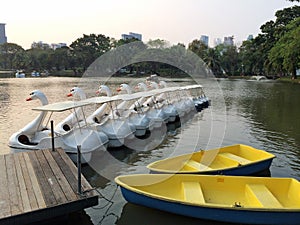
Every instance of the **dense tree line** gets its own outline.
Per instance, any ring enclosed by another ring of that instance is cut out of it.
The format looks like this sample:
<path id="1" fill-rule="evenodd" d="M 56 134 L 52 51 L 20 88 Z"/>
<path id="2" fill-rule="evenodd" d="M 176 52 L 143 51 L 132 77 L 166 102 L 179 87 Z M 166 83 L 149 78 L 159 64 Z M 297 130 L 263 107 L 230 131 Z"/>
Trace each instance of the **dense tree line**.
<path id="1" fill-rule="evenodd" d="M 283 76 L 290 75 L 296 79 L 296 70 L 300 68 L 300 7 L 296 5 L 295 6 L 276 11 L 276 21 L 269 21 L 260 27 L 261 33 L 256 37 L 250 40 L 244 41 L 240 47 L 221 44 L 213 48 L 207 46 L 199 40 L 194 40 L 188 44 L 187 48 L 199 56 L 204 61 L 214 74 L 218 76 L 251 75 L 275 75 Z M 75 75 L 81 75 L 94 60 L 105 53 L 117 47 L 136 40 L 135 39 L 123 40 L 118 40 L 106 36 L 102 34 L 95 34 L 85 35 L 84 33 L 83 37 L 78 38 L 69 46 L 53 49 L 48 46 L 42 45 L 36 45 L 27 50 L 14 43 L 7 43 L 0 45 L 0 69 L 5 69 L 12 70 L 23 69 L 27 71 L 37 70 L 38 71 L 47 70 L 54 73 L 63 70 L 72 70 Z M 175 73 L 178 72 L 174 67 L 164 63 L 144 62 L 126 66 L 126 68 L 130 73 L 134 71 Z M 157 39 L 155 40 L 150 40 L 145 44 L 145 48 L 154 49 L 160 49 L 163 51 L 168 51 L 177 46 L 171 46 L 164 40 Z M 300 0 L 289 0 L 298 2 Z M 185 46 L 179 43 L 178 46 Z"/>

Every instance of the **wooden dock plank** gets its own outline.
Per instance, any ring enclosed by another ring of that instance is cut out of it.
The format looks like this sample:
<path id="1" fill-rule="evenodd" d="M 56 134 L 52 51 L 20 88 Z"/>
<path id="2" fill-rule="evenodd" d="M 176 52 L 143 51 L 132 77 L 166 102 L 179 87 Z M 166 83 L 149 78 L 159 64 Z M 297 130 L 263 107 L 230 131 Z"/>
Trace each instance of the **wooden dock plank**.
<path id="1" fill-rule="evenodd" d="M 35 196 L 36 202 L 37 200 L 38 208 L 45 208 L 46 206 L 46 204 L 40 187 L 35 173 L 28 154 L 24 153 L 22 153 L 24 158 L 24 162 L 26 165 L 29 177 L 30 177 L 30 181 L 32 185 L 32 190 Z"/>
<path id="2" fill-rule="evenodd" d="M 27 191 L 24 178 L 21 167 L 19 157 L 21 157 L 21 154 L 15 154 L 13 155 L 14 157 L 16 169 L 17 178 L 20 190 L 20 195 L 22 201 L 23 211 L 26 212 L 31 211 L 30 201 L 29 200 L 28 191 L 30 192 L 32 190 L 28 189 L 30 190 Z"/>
<path id="3" fill-rule="evenodd" d="M 11 153 L 10 155 L 5 155 L 6 167 L 7 173 L 8 187 L 9 187 L 8 191 L 10 200 L 11 214 L 13 215 L 18 214 L 23 212 L 23 208 L 21 199 L 20 192 L 19 184 L 18 184 L 16 171 L 14 157 Z"/>
<path id="4" fill-rule="evenodd" d="M 20 153 L 18 159 L 19 157 L 19 162 L 21 167 L 21 171 L 22 171 L 25 184 L 28 196 L 29 203 L 32 211 L 38 209 L 38 203 L 34 192 L 34 188 L 32 183 L 31 180 L 25 160 L 24 155 L 24 153 Z"/>
<path id="5" fill-rule="evenodd" d="M 90 190 L 82 195 L 77 194 L 77 169 L 66 153 L 62 150 L 53 152 L 50 150 L 38 150 L 33 151 L 0 156 L 0 224 L 4 225 L 32 223 L 56 217 L 87 208 L 98 204 L 98 194 L 92 189 L 90 185 L 83 176 L 81 176 L 84 190 Z"/>
<path id="6" fill-rule="evenodd" d="M 10 202 L 8 194 L 7 176 L 6 169 L 6 165 L 4 155 L 0 155 L 0 195 L 0 217 L 6 217 L 11 215 Z"/>
<path id="7" fill-rule="evenodd" d="M 43 151 L 36 151 L 36 155 L 40 163 L 44 174 L 49 186 L 51 186 L 48 188 L 52 189 L 52 191 L 57 202 L 58 203 L 60 204 L 66 202 L 66 197 L 61 188 L 57 180 L 55 175 L 53 174 L 52 170 L 49 165 L 43 153 Z"/>
<path id="8" fill-rule="evenodd" d="M 77 168 L 70 158 L 68 157 L 62 149 L 57 149 L 57 151 L 60 155 L 66 165 L 68 165 L 69 168 L 71 168 L 71 172 L 75 178 L 76 182 L 76 191 L 77 189 Z M 93 189 L 92 188 L 88 182 L 82 174 L 81 178 L 82 188 L 83 191 L 87 191 L 87 194 L 95 195 L 95 191 L 88 191 Z"/>
<path id="9" fill-rule="evenodd" d="M 42 194 L 47 207 L 53 206 L 57 204 L 57 202 L 54 196 L 54 194 L 52 190 L 50 185 L 49 185 L 48 181 L 45 176 L 41 166 L 37 157 L 34 150 L 34 152 L 31 152 L 31 154 L 28 154 L 32 165 L 38 181 L 39 185 L 41 189 Z"/>
<path id="10" fill-rule="evenodd" d="M 70 168 L 69 168 L 61 157 L 58 151 L 54 151 L 56 152 L 51 152 L 51 153 L 55 159 L 56 162 L 62 171 L 74 193 L 78 193 L 77 188 L 77 180 L 75 176 L 73 174 Z M 79 196 L 77 194 L 77 196 L 79 200 Z"/>
<path id="11" fill-rule="evenodd" d="M 68 201 L 75 201 L 78 199 L 77 195 L 72 189 L 68 181 L 64 175 L 62 171 L 56 162 L 52 155 L 49 151 L 43 151 L 45 158 L 47 158 L 49 165 L 51 168 L 56 177 L 57 181 L 58 180 L 62 190 L 65 194 L 66 197 Z"/>

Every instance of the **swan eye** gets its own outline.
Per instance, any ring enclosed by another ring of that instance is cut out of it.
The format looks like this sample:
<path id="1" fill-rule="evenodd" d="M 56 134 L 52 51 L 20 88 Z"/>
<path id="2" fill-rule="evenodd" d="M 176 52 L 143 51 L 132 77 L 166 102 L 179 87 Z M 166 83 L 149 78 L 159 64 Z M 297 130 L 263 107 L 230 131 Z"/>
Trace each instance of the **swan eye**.
<path id="1" fill-rule="evenodd" d="M 30 95 L 34 95 L 34 92 L 31 92 Z"/>
<path id="2" fill-rule="evenodd" d="M 70 92 L 74 92 L 74 89 L 71 89 Z"/>

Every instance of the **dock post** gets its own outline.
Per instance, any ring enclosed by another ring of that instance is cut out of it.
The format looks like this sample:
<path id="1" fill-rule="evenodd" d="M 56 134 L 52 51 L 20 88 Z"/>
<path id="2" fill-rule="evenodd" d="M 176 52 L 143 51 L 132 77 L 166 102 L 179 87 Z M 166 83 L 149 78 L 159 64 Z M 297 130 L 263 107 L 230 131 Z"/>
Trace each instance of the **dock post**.
<path id="1" fill-rule="evenodd" d="M 53 120 L 50 121 L 51 125 L 51 135 L 52 147 L 52 151 L 55 151 L 54 140 L 54 124 Z"/>
<path id="2" fill-rule="evenodd" d="M 81 194 L 82 194 L 81 183 L 81 146 L 79 145 L 77 145 L 77 165 L 78 171 L 77 169 L 78 175 L 78 193 Z"/>

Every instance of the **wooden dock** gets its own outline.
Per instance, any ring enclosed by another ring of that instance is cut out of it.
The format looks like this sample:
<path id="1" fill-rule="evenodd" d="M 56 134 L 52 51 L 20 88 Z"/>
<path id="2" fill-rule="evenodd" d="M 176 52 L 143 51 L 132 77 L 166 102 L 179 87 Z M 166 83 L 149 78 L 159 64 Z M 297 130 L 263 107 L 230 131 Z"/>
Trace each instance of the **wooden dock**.
<path id="1" fill-rule="evenodd" d="M 77 168 L 65 152 L 61 148 L 55 151 L 49 150 L 42 150 L 3 155 L 0 155 L 0 224 L 23 224 L 35 222 L 60 216 L 87 208 L 98 204 L 98 195 L 82 175 L 81 179 L 81 183 L 83 194 L 79 196 L 78 189 Z"/>

